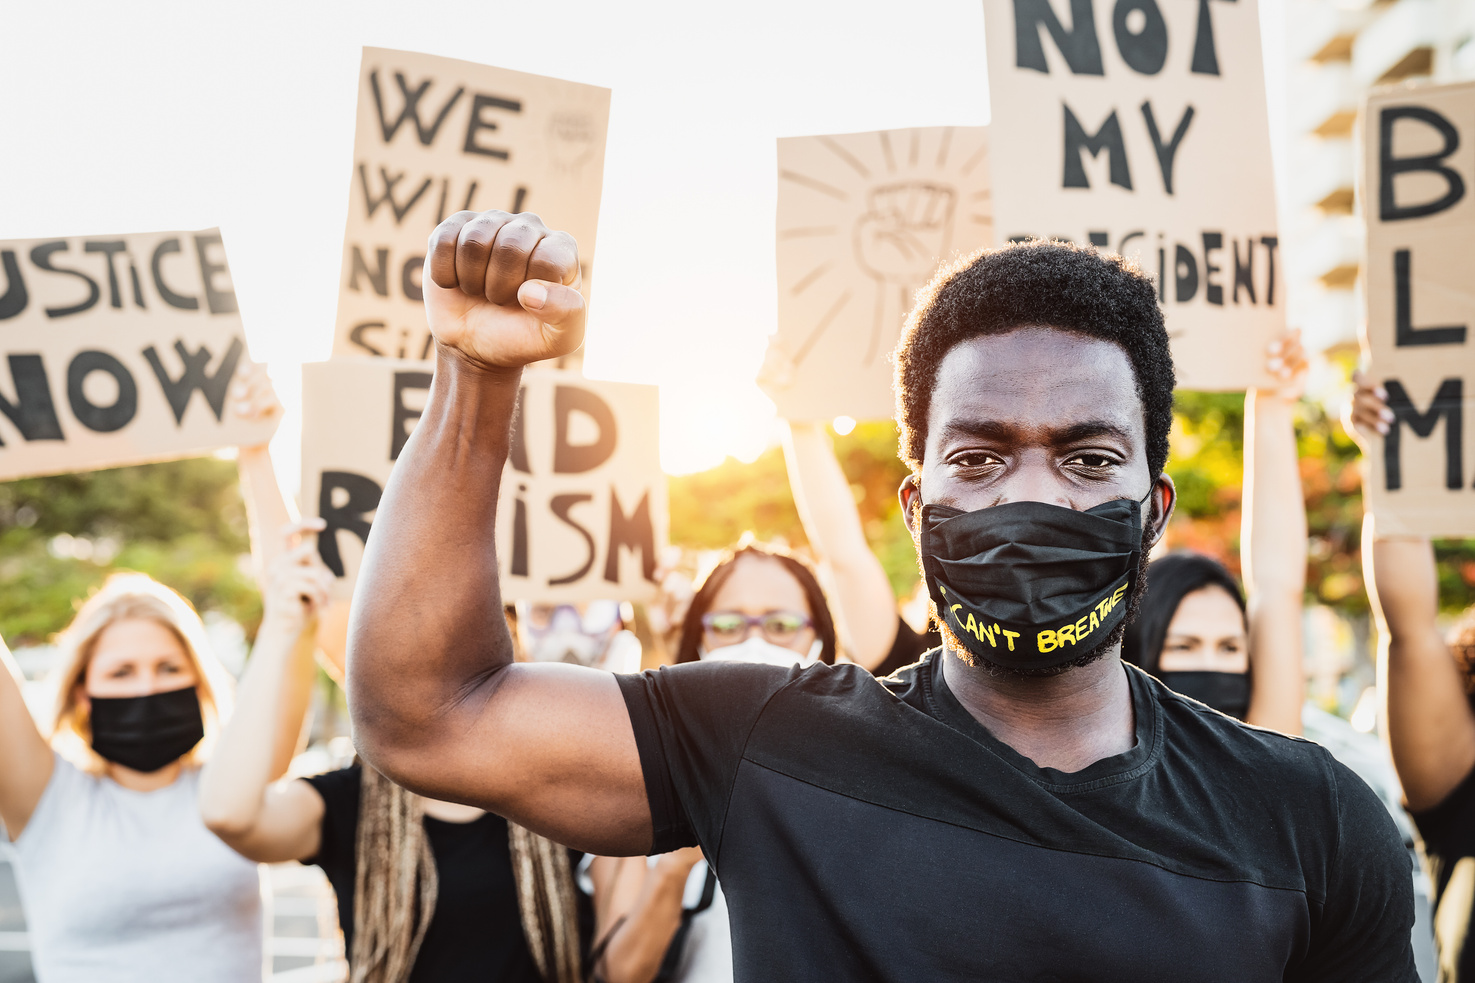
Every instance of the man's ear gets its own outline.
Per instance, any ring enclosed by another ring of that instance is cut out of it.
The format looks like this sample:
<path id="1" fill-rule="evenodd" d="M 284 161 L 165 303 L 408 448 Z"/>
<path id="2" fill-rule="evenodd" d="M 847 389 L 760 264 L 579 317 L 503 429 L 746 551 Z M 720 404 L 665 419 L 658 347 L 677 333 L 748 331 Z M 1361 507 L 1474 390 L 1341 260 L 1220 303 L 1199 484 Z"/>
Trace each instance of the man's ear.
<path id="1" fill-rule="evenodd" d="M 917 533 L 915 525 L 918 509 L 921 499 L 920 487 L 915 474 L 908 474 L 899 485 L 898 495 L 904 521 L 909 532 L 915 540 Z"/>
<path id="2" fill-rule="evenodd" d="M 1176 488 L 1170 476 L 1163 472 L 1157 479 L 1152 490 L 1152 502 L 1157 506 L 1155 519 L 1148 531 L 1149 549 L 1157 544 L 1165 534 L 1176 504 Z"/>

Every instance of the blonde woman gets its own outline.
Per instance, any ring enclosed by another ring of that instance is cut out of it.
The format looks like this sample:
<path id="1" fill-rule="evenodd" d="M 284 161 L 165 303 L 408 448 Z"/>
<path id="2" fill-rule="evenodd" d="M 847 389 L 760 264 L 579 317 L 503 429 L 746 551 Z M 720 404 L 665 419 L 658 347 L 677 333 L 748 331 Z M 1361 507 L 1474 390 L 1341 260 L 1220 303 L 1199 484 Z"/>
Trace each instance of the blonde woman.
<path id="1" fill-rule="evenodd" d="M 331 580 L 311 544 L 302 544 L 277 559 L 266 596 L 270 644 L 259 643 L 241 680 L 236 712 L 204 774 L 200 806 L 207 826 L 245 858 L 263 863 L 296 860 L 323 868 L 334 888 L 353 983 L 418 983 L 422 982 L 581 983 L 579 922 L 568 851 L 495 815 L 468 806 L 419 798 L 361 764 L 305 779 L 274 781 L 272 747 L 302 730 L 306 701 L 299 698 L 314 678 L 314 650 L 320 643 L 331 673 L 341 680 L 346 630 L 346 604 L 324 609 L 301 584 Z M 307 523 L 293 531 L 314 531 L 321 523 Z"/>
<path id="2" fill-rule="evenodd" d="M 199 618 L 180 596 L 142 575 L 116 575 L 86 603 L 60 641 L 65 653 L 50 744 L 38 730 L 21 699 L 18 670 L 5 647 L 0 649 L 0 816 L 16 847 L 20 884 L 39 978 L 49 983 L 191 980 L 260 981 L 263 963 L 261 892 L 257 868 L 226 850 L 200 823 L 195 806 L 199 767 L 229 705 L 229 677 L 210 653 Z"/>
<path id="3" fill-rule="evenodd" d="M 224 848 L 201 824 L 196 803 L 200 768 L 229 712 L 232 682 L 208 646 L 200 619 L 184 598 L 140 573 L 112 576 L 83 606 L 58 641 L 62 656 L 56 675 L 56 704 L 43 735 L 22 700 L 18 668 L 0 641 L 0 818 L 16 850 L 19 880 L 37 977 L 47 983 L 242 983 L 262 980 L 264 961 L 261 886 L 257 867 Z M 240 449 L 238 462 L 253 524 L 286 516 L 264 446 Z M 281 408 L 261 367 L 247 365 L 233 385 L 232 412 L 253 419 L 280 419 Z M 287 748 L 277 761 L 283 770 L 291 753 Z"/>

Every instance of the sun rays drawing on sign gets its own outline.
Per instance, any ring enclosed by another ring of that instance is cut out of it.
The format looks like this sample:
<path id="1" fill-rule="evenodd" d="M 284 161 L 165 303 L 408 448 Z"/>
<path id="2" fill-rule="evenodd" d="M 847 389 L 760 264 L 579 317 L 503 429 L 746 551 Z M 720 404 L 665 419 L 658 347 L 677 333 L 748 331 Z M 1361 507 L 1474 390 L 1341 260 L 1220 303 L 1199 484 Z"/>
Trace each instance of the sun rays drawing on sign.
<path id="1" fill-rule="evenodd" d="M 842 414 L 860 419 L 888 418 L 893 414 L 889 359 L 917 290 L 928 281 L 941 262 L 993 243 L 987 133 L 985 127 L 936 127 L 783 139 L 778 140 L 777 269 L 778 281 L 778 326 L 758 381 L 787 419 L 829 419 Z"/>

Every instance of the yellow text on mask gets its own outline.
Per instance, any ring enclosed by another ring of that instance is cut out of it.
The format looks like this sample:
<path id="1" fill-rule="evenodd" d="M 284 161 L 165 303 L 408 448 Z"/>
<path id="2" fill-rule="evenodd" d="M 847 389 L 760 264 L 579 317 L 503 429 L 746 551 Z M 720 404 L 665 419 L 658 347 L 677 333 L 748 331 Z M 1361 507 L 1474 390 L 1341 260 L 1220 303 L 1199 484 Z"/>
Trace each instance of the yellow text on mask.
<path id="1" fill-rule="evenodd" d="M 972 635 L 980 642 L 986 641 L 992 648 L 998 648 L 1001 642 L 1007 645 L 1007 651 L 1014 651 L 1014 639 L 1018 638 L 1020 633 L 1007 630 L 997 623 L 989 625 L 985 622 L 977 620 L 970 611 L 965 622 L 957 613 L 962 605 L 954 602 L 948 609 L 958 630 Z M 942 588 L 944 595 L 947 588 Z"/>
<path id="2" fill-rule="evenodd" d="M 1046 653 L 1069 644 L 1073 647 L 1079 645 L 1103 623 L 1110 612 L 1119 604 L 1128 585 L 1124 582 L 1110 595 L 1104 598 L 1090 611 L 1075 622 L 1067 624 L 1056 630 L 1043 630 L 1038 633 L 1037 644 L 1039 652 Z"/>

